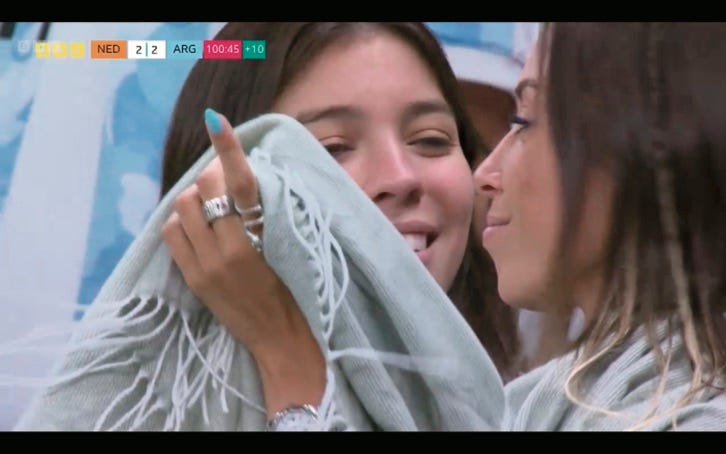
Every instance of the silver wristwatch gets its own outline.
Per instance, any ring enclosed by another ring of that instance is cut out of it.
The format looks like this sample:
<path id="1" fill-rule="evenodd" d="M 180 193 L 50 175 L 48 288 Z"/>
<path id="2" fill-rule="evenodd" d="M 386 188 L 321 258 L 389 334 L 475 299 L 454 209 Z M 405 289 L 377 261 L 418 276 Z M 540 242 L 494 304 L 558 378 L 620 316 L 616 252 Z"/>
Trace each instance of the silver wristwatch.
<path id="1" fill-rule="evenodd" d="M 320 431 L 320 426 L 318 413 L 315 407 L 306 403 L 305 405 L 291 406 L 276 413 L 268 423 L 268 431 Z"/>

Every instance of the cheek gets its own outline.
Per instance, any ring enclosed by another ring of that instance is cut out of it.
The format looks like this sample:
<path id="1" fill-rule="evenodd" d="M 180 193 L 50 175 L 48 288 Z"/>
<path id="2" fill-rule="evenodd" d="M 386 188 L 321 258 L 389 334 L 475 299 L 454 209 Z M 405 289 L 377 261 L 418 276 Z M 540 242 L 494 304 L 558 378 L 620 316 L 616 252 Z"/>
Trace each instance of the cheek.
<path id="1" fill-rule="evenodd" d="M 512 162 L 507 167 L 508 172 L 503 175 L 505 189 L 504 191 L 512 203 L 514 217 L 522 229 L 536 241 L 549 249 L 553 249 L 558 236 L 561 213 L 561 201 L 560 182 L 558 166 L 554 151 L 545 139 L 538 134 L 521 143 L 517 152 L 512 154 Z"/>
<path id="2" fill-rule="evenodd" d="M 440 245 L 435 256 L 436 263 L 429 268 L 431 273 L 444 290 L 448 291 L 462 262 L 468 242 L 474 204 L 474 186 L 472 172 L 462 155 L 460 159 L 441 159 L 432 164 L 432 170 L 428 172 L 425 184 L 425 190 L 430 202 L 424 205 L 433 208 L 432 212 L 443 227 L 440 238 Z"/>
<path id="3" fill-rule="evenodd" d="M 520 307 L 537 308 L 548 287 L 554 258 L 557 253 L 561 220 L 561 210 L 559 174 L 555 155 L 552 151 L 543 147 L 533 148 L 531 143 L 524 143 L 519 147 L 513 150 L 503 164 L 502 175 L 502 204 L 500 209 L 507 212 L 511 217 L 512 229 L 507 239 L 507 247 L 500 247 L 494 257 L 500 277 L 500 291 L 505 301 Z"/>
<path id="4" fill-rule="evenodd" d="M 472 172 L 463 156 L 449 157 L 431 162 L 431 168 L 427 173 L 426 190 L 431 196 L 441 213 L 449 223 L 456 223 L 463 224 L 463 229 L 468 229 L 471 218 L 474 201 L 474 186 Z"/>
<path id="5" fill-rule="evenodd" d="M 536 176 L 536 173 L 532 173 L 530 178 L 525 178 L 520 185 L 520 191 L 518 195 L 520 209 L 518 214 L 522 228 L 527 231 L 540 242 L 544 241 L 548 244 L 555 242 L 558 234 L 561 214 L 559 200 L 558 181 L 548 175 Z"/>
<path id="6" fill-rule="evenodd" d="M 365 161 L 360 159 L 349 159 L 342 162 L 339 162 L 339 164 L 343 169 L 353 180 L 358 186 L 365 190 L 365 174 L 364 170 Z M 372 195 L 365 192 L 370 196 Z"/>
<path id="7" fill-rule="evenodd" d="M 558 245 L 561 220 L 556 188 L 542 180 L 539 185 L 532 184 L 532 192 L 527 192 L 526 198 L 521 215 L 521 230 L 520 253 L 523 258 L 523 268 L 529 268 L 533 286 L 544 289 L 548 284 L 555 259 L 559 249 Z M 539 186 L 538 192 L 534 186 Z M 535 293 L 542 291 L 535 289 Z"/>

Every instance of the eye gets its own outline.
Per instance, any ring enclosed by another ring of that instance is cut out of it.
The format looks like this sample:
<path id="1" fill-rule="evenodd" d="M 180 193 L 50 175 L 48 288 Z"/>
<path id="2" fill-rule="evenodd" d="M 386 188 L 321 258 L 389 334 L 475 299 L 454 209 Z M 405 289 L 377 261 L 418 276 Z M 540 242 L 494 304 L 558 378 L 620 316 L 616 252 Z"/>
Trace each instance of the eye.
<path id="1" fill-rule="evenodd" d="M 341 155 L 343 153 L 354 150 L 353 147 L 345 143 L 328 143 L 323 145 L 330 154 L 334 157 Z"/>
<path id="2" fill-rule="evenodd" d="M 529 120 L 515 114 L 512 116 L 511 121 L 512 128 L 519 126 L 515 133 L 519 133 L 532 126 L 533 122 Z"/>
<path id="3" fill-rule="evenodd" d="M 428 147 L 436 147 L 441 148 L 450 146 L 451 142 L 447 139 L 442 137 L 436 137 L 433 136 L 429 137 L 425 137 L 417 140 L 412 143 Z"/>
<path id="4" fill-rule="evenodd" d="M 409 142 L 409 145 L 418 147 L 421 154 L 427 156 L 442 156 L 448 153 L 453 144 L 448 138 L 440 136 L 426 136 Z"/>

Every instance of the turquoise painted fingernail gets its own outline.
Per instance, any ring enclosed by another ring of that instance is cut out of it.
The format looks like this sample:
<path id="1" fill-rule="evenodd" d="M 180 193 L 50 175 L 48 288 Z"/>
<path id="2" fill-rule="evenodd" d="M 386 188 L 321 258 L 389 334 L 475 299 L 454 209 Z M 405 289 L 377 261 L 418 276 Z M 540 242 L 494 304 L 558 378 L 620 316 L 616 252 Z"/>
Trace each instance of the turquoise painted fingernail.
<path id="1" fill-rule="evenodd" d="M 219 113 L 210 108 L 206 108 L 204 116 L 205 116 L 205 121 L 208 127 L 213 134 L 218 134 L 222 132 L 222 124 Z"/>

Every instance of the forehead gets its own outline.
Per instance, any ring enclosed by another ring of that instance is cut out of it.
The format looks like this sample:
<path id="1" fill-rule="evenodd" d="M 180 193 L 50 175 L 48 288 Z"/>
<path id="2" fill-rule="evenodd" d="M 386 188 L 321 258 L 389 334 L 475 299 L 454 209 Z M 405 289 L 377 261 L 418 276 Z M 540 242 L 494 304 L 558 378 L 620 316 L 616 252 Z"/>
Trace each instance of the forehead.
<path id="1" fill-rule="evenodd" d="M 433 71 L 428 64 L 409 43 L 389 32 L 379 30 L 373 33 L 356 36 L 351 40 L 332 44 L 313 59 L 305 69 L 294 77 L 290 86 L 283 91 L 281 98 L 294 98 L 298 101 L 334 101 L 338 103 L 384 103 L 395 100 L 400 101 L 411 96 L 431 98 L 441 96 Z"/>
<path id="2" fill-rule="evenodd" d="M 537 48 L 539 46 L 534 46 L 524 66 L 516 87 L 515 92 L 518 102 L 523 102 L 535 94 L 535 89 L 539 84 L 539 60 Z"/>
<path id="3" fill-rule="evenodd" d="M 526 61 L 521 74 L 520 80 L 525 79 L 529 79 L 538 80 L 539 76 L 539 55 L 538 48 L 539 46 L 535 45 L 529 55 Z"/>

